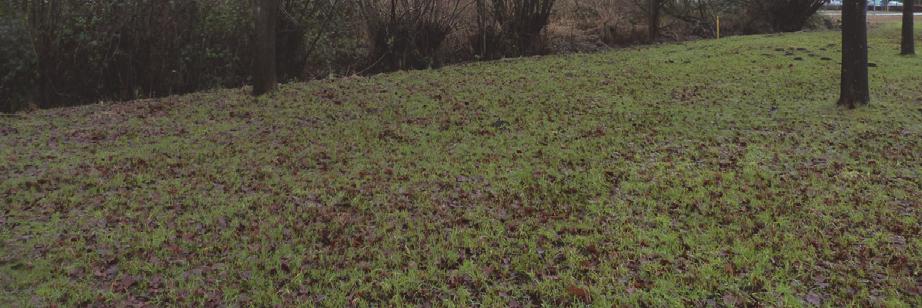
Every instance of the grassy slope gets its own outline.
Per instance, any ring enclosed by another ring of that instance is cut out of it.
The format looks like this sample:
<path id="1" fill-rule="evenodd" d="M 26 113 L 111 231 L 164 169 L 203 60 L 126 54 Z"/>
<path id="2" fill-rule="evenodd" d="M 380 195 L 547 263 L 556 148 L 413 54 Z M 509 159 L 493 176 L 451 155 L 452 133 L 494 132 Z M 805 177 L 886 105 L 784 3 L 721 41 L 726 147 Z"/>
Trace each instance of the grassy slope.
<path id="1" fill-rule="evenodd" d="M 853 111 L 835 109 L 838 73 L 837 58 L 837 32 L 741 37 L 585 55 L 551 56 L 331 81 L 285 85 L 275 98 L 253 101 L 240 90 L 224 90 L 165 99 L 34 112 L 0 121 L 0 303 L 36 304 L 93 302 L 319 304 L 336 306 L 351 303 L 562 304 L 585 302 L 600 304 L 762 303 L 775 305 L 888 303 L 922 305 L 922 179 L 922 59 L 898 57 L 898 28 L 892 25 L 871 33 L 873 106 Z"/>

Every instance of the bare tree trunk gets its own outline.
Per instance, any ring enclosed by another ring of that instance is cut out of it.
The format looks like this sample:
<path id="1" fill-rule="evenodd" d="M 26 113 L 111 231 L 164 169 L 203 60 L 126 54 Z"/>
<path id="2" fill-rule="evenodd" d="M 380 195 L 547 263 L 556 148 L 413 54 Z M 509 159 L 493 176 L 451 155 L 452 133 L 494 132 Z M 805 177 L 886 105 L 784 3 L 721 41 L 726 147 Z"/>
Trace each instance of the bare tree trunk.
<path id="1" fill-rule="evenodd" d="M 843 43 L 842 58 L 841 95 L 837 105 L 849 108 L 854 108 L 860 105 L 866 105 L 870 103 L 868 71 L 867 18 L 867 0 L 845 0 L 843 4 L 842 23 L 842 39 Z"/>
<path id="2" fill-rule="evenodd" d="M 903 7 L 902 39 L 901 55 L 915 55 L 914 32 L 914 0 L 904 0 Z"/>
<path id="3" fill-rule="evenodd" d="M 256 30 L 255 45 L 254 78 L 253 95 L 258 96 L 274 90 L 277 84 L 276 37 L 276 29 L 279 11 L 279 0 L 256 0 L 255 4 Z"/>
<path id="4" fill-rule="evenodd" d="M 659 32 L 661 8 L 661 0 L 648 0 L 649 7 L 648 10 L 648 39 L 650 43 L 655 42 L 659 37 Z"/>
<path id="5" fill-rule="evenodd" d="M 487 44 L 486 21 L 486 9 L 485 0 L 476 0 L 477 18 L 478 31 L 481 37 L 480 48 L 480 57 L 486 59 L 487 57 Z"/>
<path id="6" fill-rule="evenodd" d="M 28 22 L 32 47 L 36 55 L 37 65 L 37 86 L 36 91 L 33 95 L 40 108 L 50 108 L 59 102 L 60 96 L 56 89 L 54 76 L 57 76 L 56 62 L 61 50 L 54 38 L 58 36 L 57 31 L 60 27 L 59 23 L 62 10 L 61 1 L 34 1 L 28 6 L 29 10 Z"/>

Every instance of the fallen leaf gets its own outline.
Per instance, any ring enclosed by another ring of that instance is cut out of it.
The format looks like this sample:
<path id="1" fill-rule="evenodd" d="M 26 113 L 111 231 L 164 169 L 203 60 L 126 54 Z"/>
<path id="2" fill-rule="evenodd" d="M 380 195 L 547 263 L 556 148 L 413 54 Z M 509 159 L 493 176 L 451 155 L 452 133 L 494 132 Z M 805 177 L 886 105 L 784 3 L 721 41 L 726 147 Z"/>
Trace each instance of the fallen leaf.
<path id="1" fill-rule="evenodd" d="M 804 297 L 805 301 L 815 306 L 820 306 L 820 305 L 822 301 L 819 295 L 815 293 L 811 292 Z"/>
<path id="2" fill-rule="evenodd" d="M 568 293 L 576 297 L 582 301 L 588 303 L 590 302 L 590 295 L 588 291 L 586 289 L 578 287 L 574 285 L 570 285 L 567 289 Z"/>

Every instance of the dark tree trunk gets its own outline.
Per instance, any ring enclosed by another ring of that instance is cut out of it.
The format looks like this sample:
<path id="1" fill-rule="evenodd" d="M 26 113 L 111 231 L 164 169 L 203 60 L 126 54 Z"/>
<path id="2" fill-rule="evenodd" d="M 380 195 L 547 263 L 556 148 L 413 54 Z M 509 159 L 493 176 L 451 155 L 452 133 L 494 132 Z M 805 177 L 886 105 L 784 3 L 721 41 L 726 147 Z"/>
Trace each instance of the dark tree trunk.
<path id="1" fill-rule="evenodd" d="M 258 96 L 270 92 L 275 88 L 277 83 L 276 52 L 276 30 L 279 11 L 279 0 L 255 0 L 256 33 L 255 38 L 256 43 L 255 50 L 253 95 Z"/>
<path id="2" fill-rule="evenodd" d="M 648 0 L 648 39 L 650 43 L 655 42 L 659 37 L 659 32 L 661 8 L 661 0 Z"/>
<path id="3" fill-rule="evenodd" d="M 843 4 L 842 23 L 842 60 L 841 93 L 838 105 L 850 108 L 869 104 L 870 100 L 868 74 L 868 61 L 867 28 L 866 18 L 867 14 L 867 0 L 845 0 Z"/>
<path id="4" fill-rule="evenodd" d="M 903 7 L 902 39 L 902 43 L 901 54 L 906 55 L 915 55 L 914 32 L 914 0 L 904 0 Z"/>

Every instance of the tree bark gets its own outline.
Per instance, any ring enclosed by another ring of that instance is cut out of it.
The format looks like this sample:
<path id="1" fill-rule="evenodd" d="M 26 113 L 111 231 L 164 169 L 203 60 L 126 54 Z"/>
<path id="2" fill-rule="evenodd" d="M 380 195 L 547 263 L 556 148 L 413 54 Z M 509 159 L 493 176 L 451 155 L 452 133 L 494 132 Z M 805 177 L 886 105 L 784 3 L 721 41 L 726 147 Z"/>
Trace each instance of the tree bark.
<path id="1" fill-rule="evenodd" d="M 903 7 L 902 39 L 901 55 L 915 55 L 914 32 L 914 0 L 904 0 Z"/>
<path id="2" fill-rule="evenodd" d="M 849 108 L 870 104 L 868 72 L 867 18 L 867 0 L 845 0 L 843 4 L 842 23 L 842 49 L 841 94 L 837 105 Z"/>
<path id="3" fill-rule="evenodd" d="M 279 11 L 279 0 L 256 0 L 254 9 L 256 23 L 255 36 L 255 50 L 253 95 L 257 96 L 265 94 L 275 89 L 277 82 L 276 37 L 276 29 Z"/>
<path id="4" fill-rule="evenodd" d="M 661 12 L 661 0 L 648 0 L 649 7 L 648 18 L 648 39 L 650 43 L 654 43 L 659 37 L 660 16 Z"/>

